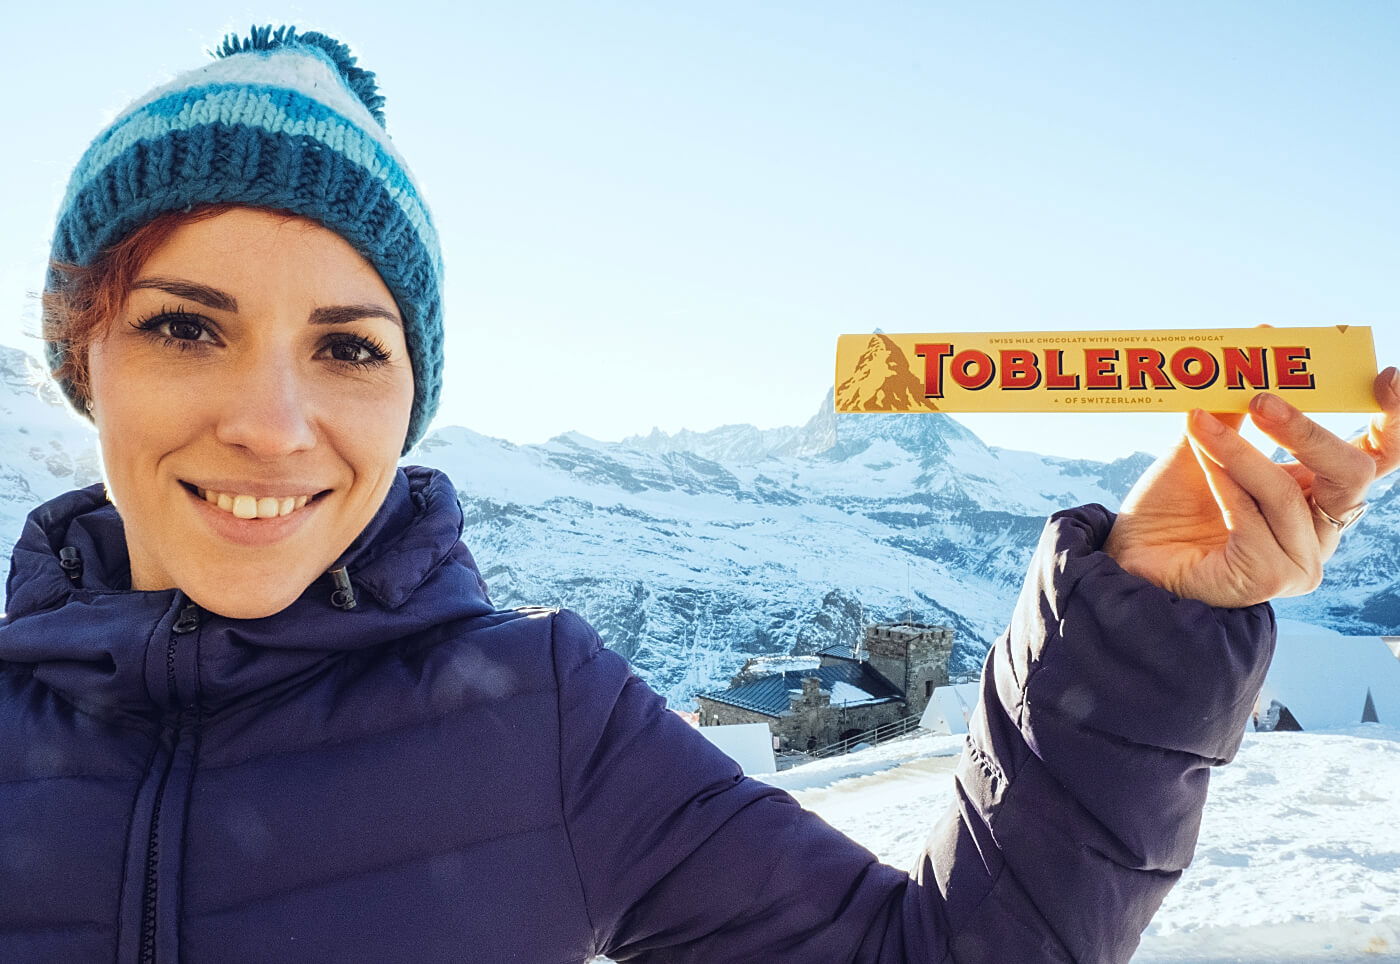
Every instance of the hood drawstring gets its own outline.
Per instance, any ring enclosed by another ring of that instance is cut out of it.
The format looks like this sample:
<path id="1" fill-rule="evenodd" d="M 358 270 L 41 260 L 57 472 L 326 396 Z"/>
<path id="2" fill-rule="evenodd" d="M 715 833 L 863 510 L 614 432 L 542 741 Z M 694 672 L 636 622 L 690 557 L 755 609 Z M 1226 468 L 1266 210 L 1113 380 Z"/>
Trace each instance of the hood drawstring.
<path id="1" fill-rule="evenodd" d="M 76 547 L 66 546 L 60 549 L 59 558 L 59 564 L 69 579 L 75 586 L 80 584 L 82 574 L 83 564 L 80 551 Z"/>
<path id="2" fill-rule="evenodd" d="M 336 588 L 331 595 L 331 604 L 338 608 L 347 611 L 355 608 L 357 603 L 355 591 L 348 574 L 348 567 L 342 566 L 328 571 Z"/>

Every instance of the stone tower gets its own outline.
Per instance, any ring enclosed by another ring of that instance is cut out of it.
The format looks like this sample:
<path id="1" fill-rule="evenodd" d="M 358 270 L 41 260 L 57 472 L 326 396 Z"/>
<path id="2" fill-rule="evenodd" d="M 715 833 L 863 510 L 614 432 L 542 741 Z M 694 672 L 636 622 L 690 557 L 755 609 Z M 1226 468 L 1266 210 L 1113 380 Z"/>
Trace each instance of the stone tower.
<path id="1" fill-rule="evenodd" d="M 873 624 L 865 629 L 861 648 L 871 667 L 904 692 L 909 715 L 922 715 L 935 687 L 948 685 L 948 664 L 951 654 L 954 632 L 951 628 L 917 623 Z"/>

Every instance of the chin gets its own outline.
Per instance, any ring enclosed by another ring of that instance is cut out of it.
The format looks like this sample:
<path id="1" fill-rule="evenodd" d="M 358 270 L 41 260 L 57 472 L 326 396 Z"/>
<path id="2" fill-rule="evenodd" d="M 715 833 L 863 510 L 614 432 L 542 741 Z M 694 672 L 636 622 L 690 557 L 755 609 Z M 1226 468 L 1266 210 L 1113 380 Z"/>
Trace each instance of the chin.
<path id="1" fill-rule="evenodd" d="M 288 592 L 284 584 L 271 591 L 252 587 L 241 588 L 232 593 L 226 585 L 205 592 L 203 587 L 182 587 L 187 596 L 204 610 L 223 617 L 237 619 L 257 619 L 277 614 L 292 604 L 305 591 Z"/>

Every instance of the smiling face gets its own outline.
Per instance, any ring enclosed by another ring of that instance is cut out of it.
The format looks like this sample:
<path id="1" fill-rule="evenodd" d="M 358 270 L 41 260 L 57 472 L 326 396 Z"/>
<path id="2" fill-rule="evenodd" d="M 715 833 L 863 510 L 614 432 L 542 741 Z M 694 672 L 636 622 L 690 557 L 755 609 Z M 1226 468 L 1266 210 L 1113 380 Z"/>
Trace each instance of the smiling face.
<path id="1" fill-rule="evenodd" d="M 392 483 L 409 422 L 414 386 L 397 304 L 374 269 L 342 237 L 310 221 L 248 208 L 237 208 L 207 220 L 183 225 L 143 264 L 121 311 L 89 352 L 91 395 L 109 493 L 125 525 L 134 590 L 179 588 L 204 608 L 232 618 L 254 618 L 280 612 L 328 569 L 374 516 Z"/>

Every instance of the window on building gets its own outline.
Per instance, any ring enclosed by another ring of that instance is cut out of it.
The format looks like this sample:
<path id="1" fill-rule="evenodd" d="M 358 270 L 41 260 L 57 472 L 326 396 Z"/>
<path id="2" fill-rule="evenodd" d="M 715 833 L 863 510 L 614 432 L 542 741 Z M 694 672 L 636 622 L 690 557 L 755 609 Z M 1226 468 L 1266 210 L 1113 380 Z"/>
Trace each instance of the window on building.
<path id="1" fill-rule="evenodd" d="M 925 699 L 927 700 L 931 699 L 934 688 L 934 682 L 928 679 L 925 683 Z"/>

